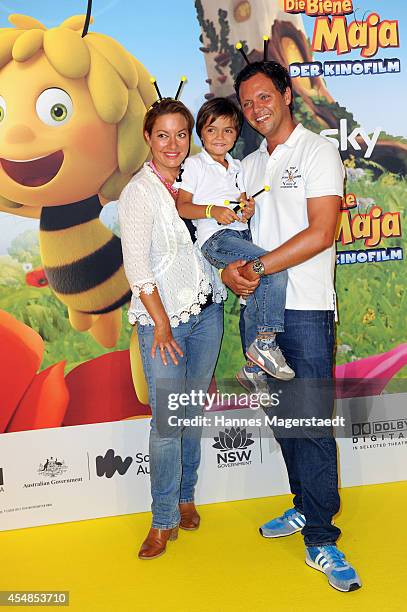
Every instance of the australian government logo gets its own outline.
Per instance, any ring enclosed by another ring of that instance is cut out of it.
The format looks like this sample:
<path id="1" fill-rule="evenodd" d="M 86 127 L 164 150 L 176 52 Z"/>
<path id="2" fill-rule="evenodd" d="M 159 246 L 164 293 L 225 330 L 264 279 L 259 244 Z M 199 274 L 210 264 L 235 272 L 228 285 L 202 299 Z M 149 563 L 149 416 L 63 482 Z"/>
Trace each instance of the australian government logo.
<path id="1" fill-rule="evenodd" d="M 219 432 L 218 436 L 213 437 L 215 442 L 212 446 L 218 450 L 217 457 L 217 462 L 218 468 L 230 467 L 248 465 L 252 463 L 251 457 L 252 453 L 252 449 L 248 448 L 255 442 L 252 438 L 253 433 L 248 433 L 246 429 L 242 429 L 238 427 L 233 427 Z"/>
<path id="2" fill-rule="evenodd" d="M 36 471 L 39 477 L 39 480 L 28 482 L 23 484 L 23 488 L 28 488 L 58 485 L 70 485 L 76 483 L 83 483 L 83 477 L 66 474 L 70 469 L 63 458 L 51 456 L 44 459 L 38 466 Z"/>
<path id="3" fill-rule="evenodd" d="M 380 420 L 368 422 L 356 423 L 352 423 L 352 432 L 353 450 L 361 450 L 376 449 L 403 446 L 407 445 L 407 418 L 394 419 Z"/>
<path id="4" fill-rule="evenodd" d="M 294 189 L 298 188 L 299 184 L 299 180 L 301 179 L 301 174 L 297 166 L 289 166 L 284 172 L 282 176 L 281 181 L 280 187 L 282 188 L 289 189 L 293 188 Z"/>
<path id="5" fill-rule="evenodd" d="M 66 472 L 68 468 L 64 460 L 58 460 L 58 458 L 53 458 L 52 456 L 44 461 L 45 462 L 40 463 L 38 470 L 38 474 L 45 477 L 52 478 L 60 476 Z"/>

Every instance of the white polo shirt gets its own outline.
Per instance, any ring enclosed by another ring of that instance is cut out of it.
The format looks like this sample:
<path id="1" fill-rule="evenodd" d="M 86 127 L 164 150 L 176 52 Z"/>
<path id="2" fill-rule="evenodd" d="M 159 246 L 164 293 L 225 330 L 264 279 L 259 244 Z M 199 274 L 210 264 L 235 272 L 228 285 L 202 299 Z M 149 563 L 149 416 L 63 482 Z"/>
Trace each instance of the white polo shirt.
<path id="1" fill-rule="evenodd" d="M 307 198 L 316 198 L 329 195 L 343 196 L 344 169 L 338 150 L 331 142 L 298 124 L 286 142 L 277 146 L 270 156 L 268 152 L 266 139 L 262 142 L 258 150 L 247 156 L 242 162 L 248 196 L 254 193 L 267 184 L 271 189 L 256 198 L 256 211 L 251 224 L 253 242 L 268 251 L 272 251 L 309 226 L 307 211 Z M 334 287 L 335 244 L 304 262 L 288 269 L 288 282 L 285 308 L 297 310 L 335 310 L 336 302 Z"/>
<path id="2" fill-rule="evenodd" d="M 224 206 L 224 200 L 233 200 L 238 201 L 241 193 L 245 191 L 241 161 L 233 158 L 228 154 L 224 157 L 228 163 L 228 169 L 214 159 L 203 149 L 199 154 L 187 158 L 184 163 L 179 188 L 193 194 L 192 203 L 205 206 L 212 204 Z M 197 229 L 197 241 L 200 247 L 215 233 L 226 228 L 240 231 L 248 229 L 247 224 L 236 221 L 226 226 L 220 226 L 215 219 L 198 219 L 193 221 Z"/>

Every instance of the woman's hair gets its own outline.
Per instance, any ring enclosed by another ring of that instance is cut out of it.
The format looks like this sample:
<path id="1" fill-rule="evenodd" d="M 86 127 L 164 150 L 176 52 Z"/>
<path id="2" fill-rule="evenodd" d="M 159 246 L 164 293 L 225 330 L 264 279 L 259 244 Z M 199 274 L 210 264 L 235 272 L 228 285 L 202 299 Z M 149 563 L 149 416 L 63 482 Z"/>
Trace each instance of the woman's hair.
<path id="1" fill-rule="evenodd" d="M 0 69 L 13 60 L 23 63 L 27 61 L 39 52 L 43 53 L 51 65 L 61 76 L 73 79 L 86 78 L 87 86 L 98 116 L 106 123 L 117 124 L 117 148 L 118 166 L 115 171 L 100 188 L 102 195 L 109 199 L 116 199 L 125 185 L 148 157 L 148 147 L 141 136 L 135 144 L 134 135 L 141 134 L 144 115 L 156 98 L 156 93 L 147 70 L 119 43 L 107 35 L 96 33 L 89 33 L 82 38 L 82 32 L 85 21 L 85 15 L 72 16 L 56 27 L 48 29 L 36 19 L 25 15 L 10 15 L 9 20 L 16 29 L 1 29 Z"/>
<path id="2" fill-rule="evenodd" d="M 239 133 L 243 122 L 243 114 L 236 104 L 227 98 L 219 97 L 215 97 L 203 104 L 198 112 L 196 126 L 196 131 L 199 137 L 202 140 L 201 136 L 202 130 L 209 121 L 209 125 L 216 121 L 220 117 L 226 117 L 231 119 L 235 126 L 237 133 Z"/>
<path id="3" fill-rule="evenodd" d="M 189 110 L 181 101 L 170 98 L 164 98 L 160 101 L 155 102 L 145 115 L 143 129 L 150 137 L 155 123 L 158 118 L 166 114 L 181 114 L 186 119 L 188 128 L 189 135 L 191 136 L 194 125 L 194 118 Z"/>

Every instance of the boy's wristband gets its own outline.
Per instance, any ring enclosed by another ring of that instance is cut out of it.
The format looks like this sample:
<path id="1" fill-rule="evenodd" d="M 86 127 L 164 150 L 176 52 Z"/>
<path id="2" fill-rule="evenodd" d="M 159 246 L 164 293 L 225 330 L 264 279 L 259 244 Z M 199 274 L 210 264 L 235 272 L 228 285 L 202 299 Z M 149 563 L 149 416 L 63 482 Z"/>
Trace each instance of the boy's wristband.
<path id="1" fill-rule="evenodd" d="M 211 211 L 214 205 L 212 204 L 208 204 L 210 205 L 207 205 L 205 213 L 206 218 L 211 218 Z"/>

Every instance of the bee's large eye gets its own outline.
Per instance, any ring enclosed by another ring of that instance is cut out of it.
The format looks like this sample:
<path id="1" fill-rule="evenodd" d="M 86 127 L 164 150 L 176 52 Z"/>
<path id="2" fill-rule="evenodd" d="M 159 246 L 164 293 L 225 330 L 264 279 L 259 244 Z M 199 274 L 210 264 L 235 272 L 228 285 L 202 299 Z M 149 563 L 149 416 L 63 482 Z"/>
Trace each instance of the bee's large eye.
<path id="1" fill-rule="evenodd" d="M 73 104 L 71 99 L 67 92 L 58 88 L 50 88 L 41 93 L 36 102 L 36 111 L 40 119 L 46 124 L 52 126 L 57 126 L 65 124 L 71 118 L 73 111 Z"/>
<path id="2" fill-rule="evenodd" d="M 3 97 L 1 95 L 0 98 L 0 123 L 5 118 L 6 114 L 6 103 Z"/>

